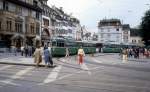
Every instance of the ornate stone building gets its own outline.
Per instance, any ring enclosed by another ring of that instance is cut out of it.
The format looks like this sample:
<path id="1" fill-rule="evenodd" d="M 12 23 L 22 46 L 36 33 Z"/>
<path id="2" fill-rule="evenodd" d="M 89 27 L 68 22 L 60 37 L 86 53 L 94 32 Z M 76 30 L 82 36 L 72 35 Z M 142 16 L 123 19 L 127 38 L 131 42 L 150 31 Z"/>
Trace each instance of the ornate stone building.
<path id="1" fill-rule="evenodd" d="M 71 15 L 66 14 L 63 10 L 62 7 L 58 8 L 54 6 L 52 7 L 53 11 L 52 15 L 53 17 L 52 16 L 53 22 L 52 20 L 54 27 L 54 35 L 55 37 L 59 36 L 66 37 L 73 37 L 71 38 L 76 39 L 76 37 L 79 37 L 77 36 L 76 35 L 78 31 L 78 34 L 80 30 L 81 32 L 81 28 L 80 21 L 76 18 Z"/>
<path id="2" fill-rule="evenodd" d="M 48 43 L 51 43 L 51 39 L 53 35 L 54 28 L 52 24 L 52 20 L 51 16 L 53 11 L 52 8 L 51 8 L 47 5 L 47 1 L 49 0 L 42 0 L 42 24 L 41 37 L 42 45 L 45 46 L 43 45 L 48 45 Z"/>
<path id="3" fill-rule="evenodd" d="M 19 48 L 20 47 L 27 44 L 28 45 L 33 45 L 33 40 L 37 38 L 39 38 L 41 29 L 41 15 L 42 17 L 41 1 L 39 0 L 0 0 L 0 40 L 6 41 L 10 47 L 11 46 L 13 45 Z"/>
<path id="4" fill-rule="evenodd" d="M 43 46 L 44 45 L 51 42 L 51 39 L 54 37 L 60 36 L 67 37 L 71 37 L 78 40 L 81 40 L 81 29 L 80 21 L 76 18 L 72 17 L 72 16 L 65 13 L 62 9 L 63 8 L 58 8 L 54 6 L 51 7 L 47 5 L 47 1 L 49 0 L 0 0 L 0 41 L 8 42 L 7 43 L 8 47 L 13 46 L 15 46 L 19 48 L 22 46 L 28 45 L 33 46 L 33 45 L 38 46 L 36 45 L 41 45 L 41 41 Z M 79 35 L 80 33 L 80 36 L 77 35 Z"/>

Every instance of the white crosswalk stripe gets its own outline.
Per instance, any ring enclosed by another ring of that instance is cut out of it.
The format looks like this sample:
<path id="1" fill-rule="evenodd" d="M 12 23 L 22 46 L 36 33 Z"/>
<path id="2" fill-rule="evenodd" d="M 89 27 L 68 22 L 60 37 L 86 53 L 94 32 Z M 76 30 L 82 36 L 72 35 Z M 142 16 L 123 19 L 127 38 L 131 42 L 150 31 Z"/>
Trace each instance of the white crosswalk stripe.
<path id="1" fill-rule="evenodd" d="M 2 83 L 13 85 L 19 86 L 19 84 L 16 84 L 12 82 L 16 79 L 19 79 L 20 78 L 28 72 L 32 70 L 33 69 L 35 68 L 33 67 L 28 67 L 23 70 L 21 70 L 14 75 L 9 78 L 10 79 L 0 80 L 1 84 Z"/>
<path id="2" fill-rule="evenodd" d="M 92 58 L 93 61 L 97 63 L 102 63 L 102 61 Z"/>
<path id="3" fill-rule="evenodd" d="M 4 70 L 8 68 L 12 67 L 12 65 L 6 65 L 1 67 L 0 66 L 0 71 Z"/>
<path id="4" fill-rule="evenodd" d="M 91 71 L 90 73 L 89 69 L 85 63 L 84 63 L 80 65 L 82 66 L 81 67 L 82 69 L 87 71 L 89 75 L 91 75 Z"/>
<path id="5" fill-rule="evenodd" d="M 59 73 L 62 67 L 61 65 L 57 67 L 56 67 L 52 70 L 48 76 L 43 82 L 43 83 L 38 84 L 41 85 L 42 85 L 55 81 L 58 76 Z"/>

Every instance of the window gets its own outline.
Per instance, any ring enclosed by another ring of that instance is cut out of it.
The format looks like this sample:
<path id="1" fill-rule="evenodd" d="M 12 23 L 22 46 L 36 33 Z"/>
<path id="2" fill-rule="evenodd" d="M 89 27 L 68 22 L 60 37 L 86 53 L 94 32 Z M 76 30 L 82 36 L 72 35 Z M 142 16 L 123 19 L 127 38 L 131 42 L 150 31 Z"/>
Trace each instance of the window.
<path id="1" fill-rule="evenodd" d="M 105 35 L 101 34 L 101 38 L 103 38 L 103 36 Z"/>
<path id="2" fill-rule="evenodd" d="M 12 22 L 9 20 L 7 20 L 6 25 L 7 31 L 10 31 L 12 28 Z"/>
<path id="3" fill-rule="evenodd" d="M 36 18 L 39 19 L 39 12 L 36 12 Z"/>
<path id="4" fill-rule="evenodd" d="M 132 43 L 136 43 L 136 40 L 132 40 Z"/>
<path id="5" fill-rule="evenodd" d="M 16 32 L 21 33 L 22 33 L 22 23 L 20 22 L 16 22 L 15 24 L 15 28 Z"/>
<path id="6" fill-rule="evenodd" d="M 112 36 L 110 35 L 112 34 L 107 34 L 108 37 Z"/>
<path id="7" fill-rule="evenodd" d="M 7 1 L 3 1 L 3 9 L 8 11 L 8 2 Z"/>
<path id="8" fill-rule="evenodd" d="M 49 20 L 45 19 L 43 19 L 44 24 L 45 26 L 49 26 Z"/>
<path id="9" fill-rule="evenodd" d="M 142 42 L 140 41 L 142 40 L 138 40 L 138 43 Z"/>
<path id="10" fill-rule="evenodd" d="M 22 7 L 20 6 L 16 6 L 16 13 L 22 15 Z"/>
<path id="11" fill-rule="evenodd" d="M 128 34 L 128 31 L 124 31 L 124 34 Z"/>
<path id="12" fill-rule="evenodd" d="M 31 34 L 34 34 L 34 24 L 32 22 L 30 25 Z"/>
<path id="13" fill-rule="evenodd" d="M 116 37 L 117 39 L 121 37 L 119 36 L 118 34 Z"/>
<path id="14" fill-rule="evenodd" d="M 101 32 L 103 32 L 103 30 L 105 29 L 101 28 Z"/>
<path id="15" fill-rule="evenodd" d="M 40 33 L 40 26 L 37 22 L 36 27 L 36 34 L 39 35 Z"/>
<path id="16" fill-rule="evenodd" d="M 2 29 L 2 25 L 1 27 L 2 23 L 0 20 L 0 30 Z"/>
<path id="17" fill-rule="evenodd" d="M 110 32 L 110 29 L 108 29 L 108 32 Z"/>
<path id="18" fill-rule="evenodd" d="M 28 16 L 32 16 L 32 12 L 29 8 L 28 12 Z"/>
<path id="19" fill-rule="evenodd" d="M 117 28 L 116 31 L 119 31 L 119 28 Z"/>
<path id="20" fill-rule="evenodd" d="M 37 4 L 39 3 L 35 0 L 33 2 L 34 7 L 35 6 L 39 5 Z"/>

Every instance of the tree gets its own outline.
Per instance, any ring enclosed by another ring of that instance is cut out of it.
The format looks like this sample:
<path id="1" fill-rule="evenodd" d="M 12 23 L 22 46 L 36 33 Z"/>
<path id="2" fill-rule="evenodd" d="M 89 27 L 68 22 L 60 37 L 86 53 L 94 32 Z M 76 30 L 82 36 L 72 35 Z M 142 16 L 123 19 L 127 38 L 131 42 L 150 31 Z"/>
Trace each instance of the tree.
<path id="1" fill-rule="evenodd" d="M 143 41 L 144 41 L 146 46 L 149 45 L 150 45 L 150 9 L 147 11 L 146 12 L 143 18 L 142 19 L 141 26 L 140 27 L 141 31 L 141 35 L 143 39 Z"/>

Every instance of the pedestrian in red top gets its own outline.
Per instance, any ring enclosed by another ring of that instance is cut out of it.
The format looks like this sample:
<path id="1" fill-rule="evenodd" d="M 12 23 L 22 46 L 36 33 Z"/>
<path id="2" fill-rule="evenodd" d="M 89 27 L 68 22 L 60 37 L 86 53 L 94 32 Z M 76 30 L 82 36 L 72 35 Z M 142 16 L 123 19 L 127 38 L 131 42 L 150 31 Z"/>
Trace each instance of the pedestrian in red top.
<path id="1" fill-rule="evenodd" d="M 84 51 L 82 47 L 80 47 L 78 51 L 78 58 L 79 58 L 78 62 L 79 64 L 83 64 L 83 58 L 85 55 Z"/>

